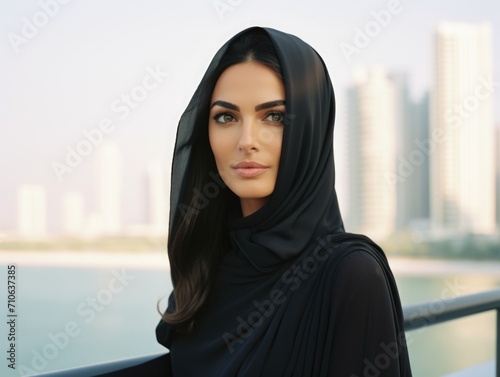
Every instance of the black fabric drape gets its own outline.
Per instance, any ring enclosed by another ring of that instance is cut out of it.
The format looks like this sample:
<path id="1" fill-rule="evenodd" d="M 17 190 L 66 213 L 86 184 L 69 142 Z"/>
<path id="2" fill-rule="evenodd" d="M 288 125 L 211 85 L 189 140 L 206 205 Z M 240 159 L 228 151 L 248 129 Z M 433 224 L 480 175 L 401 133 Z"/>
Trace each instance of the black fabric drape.
<path id="1" fill-rule="evenodd" d="M 269 28 L 262 28 L 271 38 L 282 67 L 286 96 L 285 122 L 280 163 L 275 189 L 270 199 L 261 209 L 244 218 L 236 207 L 231 216 L 228 229 L 232 245 L 221 264 L 212 300 L 200 315 L 199 328 L 192 337 L 182 334 L 161 320 L 157 328 L 157 339 L 170 350 L 173 376 L 359 376 L 411 376 L 409 361 L 403 329 L 401 306 L 396 285 L 383 251 L 366 236 L 345 233 L 335 191 L 335 174 L 333 154 L 333 138 L 335 103 L 333 88 L 324 62 L 314 49 L 297 37 Z M 179 124 L 172 169 L 170 228 L 171 233 L 180 215 L 179 209 L 187 179 L 186 169 L 192 148 L 190 137 L 194 131 L 199 96 L 196 92 Z M 239 34 L 225 44 L 216 54 L 203 79 L 209 78 L 228 46 Z M 168 311 L 176 305 L 171 294 Z M 240 33 L 246 33 L 258 28 L 250 28 Z"/>

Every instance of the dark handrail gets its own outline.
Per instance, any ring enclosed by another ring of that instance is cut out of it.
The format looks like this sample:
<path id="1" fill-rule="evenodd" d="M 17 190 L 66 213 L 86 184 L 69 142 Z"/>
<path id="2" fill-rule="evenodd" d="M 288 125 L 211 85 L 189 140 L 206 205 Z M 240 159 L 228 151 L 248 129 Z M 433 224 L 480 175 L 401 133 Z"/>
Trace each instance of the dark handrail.
<path id="1" fill-rule="evenodd" d="M 426 326 L 464 317 L 490 310 L 496 310 L 500 309 L 500 289 L 479 293 L 453 298 L 440 299 L 420 304 L 403 307 L 405 330 L 414 330 Z"/>
<path id="2" fill-rule="evenodd" d="M 91 377 L 116 372 L 118 376 L 154 376 L 150 371 L 154 368 L 158 369 L 158 365 L 166 364 L 165 357 L 166 359 L 167 354 L 161 353 L 125 359 L 95 364 L 86 366 L 78 367 L 57 371 L 38 374 L 35 376 L 46 377 Z M 148 369 L 147 373 L 141 373 L 140 369 L 137 370 L 138 374 L 127 372 L 133 368 L 139 368 L 144 365 L 144 369 Z M 158 375 L 166 376 L 165 372 L 162 374 L 158 373 Z M 123 370 L 123 374 L 118 372 Z"/>
<path id="3" fill-rule="evenodd" d="M 497 310 L 496 337 L 496 377 L 500 377 L 500 289 L 491 291 L 453 298 L 441 299 L 415 305 L 408 306 L 403 308 L 405 330 L 409 331 L 428 326 L 480 313 L 491 310 Z M 114 371 L 125 370 L 131 367 L 154 361 L 161 358 L 165 358 L 165 354 L 158 354 L 133 358 L 60 371 L 47 373 L 39 375 L 45 377 L 71 377 L 94 376 Z"/>
<path id="4" fill-rule="evenodd" d="M 496 310 L 497 314 L 496 329 L 496 371 L 495 373 L 496 377 L 500 377 L 500 289 L 453 298 L 440 299 L 425 303 L 409 306 L 403 308 L 405 330 L 408 331 L 452 320 L 457 319 L 491 310 Z"/>

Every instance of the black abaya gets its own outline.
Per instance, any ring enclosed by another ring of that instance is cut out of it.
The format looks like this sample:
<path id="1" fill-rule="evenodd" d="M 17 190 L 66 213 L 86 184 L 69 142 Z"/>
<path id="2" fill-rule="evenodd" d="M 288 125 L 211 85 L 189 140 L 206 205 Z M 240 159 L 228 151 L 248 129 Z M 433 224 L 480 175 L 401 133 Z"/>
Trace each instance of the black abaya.
<path id="1" fill-rule="evenodd" d="M 335 108 L 334 93 L 327 70 L 320 56 L 307 44 L 298 38 L 269 28 L 250 28 L 239 34 L 263 29 L 273 42 L 281 65 L 286 95 L 286 109 L 280 165 L 275 189 L 269 201 L 259 210 L 247 217 L 242 217 L 239 208 L 233 208 L 228 228 L 232 246 L 221 263 L 212 297 L 201 313 L 194 334 L 188 336 L 162 320 L 157 328 L 157 340 L 170 349 L 171 374 L 176 377 L 201 376 L 337 376 L 341 377 L 382 376 L 411 376 L 403 327 L 401 306 L 396 285 L 383 251 L 367 237 L 345 233 L 334 188 L 333 135 Z M 191 150 L 199 94 L 195 94 L 179 124 L 172 171 L 170 230 L 174 229 L 181 214 L 179 210 L 187 178 L 187 167 Z M 203 81 L 212 76 L 220 58 L 237 35 L 219 50 L 208 69 Z M 172 311 L 176 304 L 171 294 L 167 310 Z"/>

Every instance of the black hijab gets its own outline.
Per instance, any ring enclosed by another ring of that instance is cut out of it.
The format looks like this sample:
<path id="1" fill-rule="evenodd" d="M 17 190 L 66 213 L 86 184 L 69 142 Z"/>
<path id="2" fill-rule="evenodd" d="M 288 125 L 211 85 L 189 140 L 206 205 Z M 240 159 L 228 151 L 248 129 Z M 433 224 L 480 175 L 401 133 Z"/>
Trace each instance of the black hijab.
<path id="1" fill-rule="evenodd" d="M 281 65 L 286 95 L 285 122 L 280 163 L 275 189 L 270 199 L 261 209 L 244 218 L 236 207 L 230 216 L 229 231 L 232 248 L 223 259 L 214 290 L 214 298 L 203 311 L 197 332 L 191 336 L 180 333 L 173 326 L 161 321 L 157 328 L 157 340 L 170 349 L 173 376 L 363 376 L 377 369 L 385 376 L 411 376 L 403 328 L 401 306 L 396 285 L 383 251 L 367 237 L 345 233 L 335 190 L 335 174 L 333 154 L 333 138 L 335 103 L 333 88 L 324 62 L 314 49 L 297 37 L 273 29 L 253 27 L 245 30 L 233 37 L 217 52 L 202 81 L 211 76 L 228 47 L 239 35 L 260 29 L 265 31 L 273 43 Z M 195 131 L 199 88 L 179 122 L 172 169 L 170 233 L 181 215 L 179 208 L 187 182 L 187 168 L 193 145 L 191 137 Z M 173 310 L 175 303 L 171 294 L 167 311 Z"/>

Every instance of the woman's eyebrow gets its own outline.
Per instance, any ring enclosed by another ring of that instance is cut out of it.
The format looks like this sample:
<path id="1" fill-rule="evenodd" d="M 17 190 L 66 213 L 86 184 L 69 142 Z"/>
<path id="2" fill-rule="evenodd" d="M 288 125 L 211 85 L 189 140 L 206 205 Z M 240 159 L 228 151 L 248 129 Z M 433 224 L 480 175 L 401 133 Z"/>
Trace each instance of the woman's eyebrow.
<path id="1" fill-rule="evenodd" d="M 255 111 L 258 111 L 278 106 L 285 105 L 285 100 L 273 100 L 275 101 L 271 101 L 260 104 L 255 107 Z M 210 108 L 212 108 L 215 106 L 219 106 L 227 108 L 236 111 L 240 111 L 240 108 L 236 105 L 226 101 L 218 100 L 213 102 Z"/>
<path id="2" fill-rule="evenodd" d="M 240 111 L 240 109 L 238 106 L 228 102 L 220 100 L 218 100 L 213 102 L 210 108 L 212 108 L 217 105 L 223 107 L 236 111 Z"/>
<path id="3" fill-rule="evenodd" d="M 275 101 L 271 101 L 260 104 L 255 107 L 255 111 L 259 111 L 265 109 L 271 108 L 277 106 L 285 105 L 285 100 L 273 100 Z"/>

